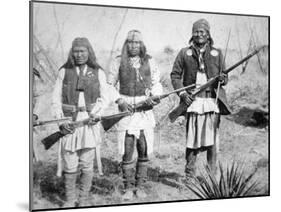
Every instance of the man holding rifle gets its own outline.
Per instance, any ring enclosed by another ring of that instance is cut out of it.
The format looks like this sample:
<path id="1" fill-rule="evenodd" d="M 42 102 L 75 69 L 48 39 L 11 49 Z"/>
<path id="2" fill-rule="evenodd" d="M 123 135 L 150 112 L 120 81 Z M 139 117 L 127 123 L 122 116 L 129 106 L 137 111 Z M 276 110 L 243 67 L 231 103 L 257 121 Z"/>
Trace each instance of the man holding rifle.
<path id="1" fill-rule="evenodd" d="M 179 93 L 181 103 L 187 105 L 186 109 L 182 115 L 185 115 L 187 120 L 186 131 L 186 164 L 185 169 L 187 180 L 195 174 L 195 165 L 197 154 L 201 151 L 207 151 L 207 162 L 213 172 L 216 172 L 217 151 L 216 147 L 219 142 L 219 131 L 220 115 L 226 115 L 231 113 L 227 104 L 225 91 L 222 86 L 227 83 L 227 75 L 221 72 L 224 70 L 224 63 L 223 56 L 220 50 L 213 47 L 214 43 L 210 33 L 210 24 L 204 19 L 200 19 L 193 24 L 192 31 L 192 36 L 189 42 L 190 46 L 181 49 L 176 58 L 173 67 L 170 77 L 174 88 L 175 89 L 195 83 L 198 87 L 205 84 L 209 79 L 218 75 L 220 76 L 218 82 L 206 89 L 195 97 L 189 92 L 183 91 Z"/>
<path id="2" fill-rule="evenodd" d="M 52 105 L 55 118 L 60 119 L 63 117 L 72 117 L 73 121 L 77 121 L 84 120 L 90 117 L 88 124 L 82 127 L 74 129 L 71 124 L 64 123 L 60 127 L 61 133 L 65 135 L 60 139 L 59 148 L 58 176 L 63 168 L 65 183 L 66 202 L 63 207 L 76 207 L 77 198 L 79 206 L 86 206 L 88 201 L 88 195 L 91 187 L 93 175 L 93 163 L 95 156 L 95 148 L 99 148 L 101 141 L 101 136 L 100 132 L 101 124 L 91 120 L 98 120 L 97 116 L 100 116 L 103 110 L 110 102 L 111 97 L 104 72 L 97 62 L 93 48 L 87 38 L 82 38 L 78 37 L 73 40 L 67 61 L 61 68 L 54 88 Z M 76 197 L 76 179 L 80 175 L 79 192 L 79 198 Z M 120 107 L 124 107 L 126 102 L 121 100 Z M 119 97 L 117 92 L 116 98 Z M 81 168 L 81 173 L 78 167 Z"/>
<path id="3" fill-rule="evenodd" d="M 151 56 L 146 53 L 146 48 L 143 42 L 141 32 L 137 30 L 132 30 L 128 32 L 127 37 L 123 46 L 121 55 L 115 58 L 115 60 L 112 64 L 108 79 L 108 83 L 114 86 L 116 86 L 119 81 L 119 92 L 122 98 L 124 99 L 130 104 L 125 107 L 119 107 L 120 111 L 129 110 L 133 110 L 134 106 L 143 100 L 145 105 L 143 105 L 146 110 L 136 111 L 133 115 L 123 118 L 117 125 L 119 149 L 119 152 L 122 156 L 122 166 L 124 185 L 125 190 L 123 197 L 124 200 L 132 200 L 135 191 L 136 196 L 143 199 L 146 195 L 144 188 L 147 177 L 147 172 L 148 156 L 153 150 L 153 143 L 155 120 L 152 108 L 161 101 L 158 99 L 152 98 L 152 96 L 159 96 L 162 92 L 162 86 L 160 82 L 160 72 Z M 136 166 L 133 156 L 136 147 L 138 156 Z M 124 100 L 118 100 L 119 104 Z"/>

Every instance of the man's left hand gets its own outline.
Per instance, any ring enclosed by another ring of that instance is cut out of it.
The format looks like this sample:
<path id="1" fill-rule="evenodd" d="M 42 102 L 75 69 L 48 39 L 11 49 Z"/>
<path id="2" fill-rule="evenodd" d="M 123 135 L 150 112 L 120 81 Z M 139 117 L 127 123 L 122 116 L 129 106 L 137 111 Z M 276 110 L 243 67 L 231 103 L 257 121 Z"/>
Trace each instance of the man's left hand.
<path id="1" fill-rule="evenodd" d="M 97 124 L 100 120 L 100 116 L 94 115 L 95 114 L 90 114 L 90 118 L 88 124 L 89 125 L 93 125 Z"/>
<path id="2" fill-rule="evenodd" d="M 119 105 L 118 106 L 119 110 L 122 112 L 128 111 L 133 112 L 133 108 L 132 105 L 128 104 L 124 99 L 120 98 L 115 102 Z"/>
<path id="3" fill-rule="evenodd" d="M 220 74 L 218 79 L 221 84 L 224 85 L 227 83 L 227 74 L 223 73 Z"/>
<path id="4" fill-rule="evenodd" d="M 33 124 L 37 124 L 38 122 L 38 115 L 37 114 L 33 114 Z"/>
<path id="5" fill-rule="evenodd" d="M 148 106 L 154 106 L 160 103 L 160 98 L 158 98 L 154 96 L 153 98 L 151 97 L 150 97 L 145 100 L 145 102 L 147 105 Z"/>

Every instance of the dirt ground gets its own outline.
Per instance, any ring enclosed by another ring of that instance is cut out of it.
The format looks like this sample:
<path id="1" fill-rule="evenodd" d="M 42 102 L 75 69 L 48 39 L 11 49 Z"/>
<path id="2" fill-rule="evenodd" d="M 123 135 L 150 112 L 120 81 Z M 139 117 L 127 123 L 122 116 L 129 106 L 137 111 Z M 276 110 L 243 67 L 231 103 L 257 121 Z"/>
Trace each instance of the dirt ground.
<path id="1" fill-rule="evenodd" d="M 178 97 L 172 95 L 154 108 L 157 125 L 155 131 L 154 154 L 150 156 L 148 175 L 148 183 L 146 187 L 147 197 L 143 199 L 134 199 L 130 202 L 123 202 L 121 198 L 122 182 L 122 175 L 119 164 L 120 160 L 117 150 L 116 132 L 114 128 L 105 133 L 101 147 L 101 153 L 104 175 L 100 177 L 95 166 L 95 175 L 92 183 L 91 194 L 89 201 L 90 206 L 114 205 L 119 204 L 184 200 L 193 200 L 197 198 L 184 184 L 185 148 L 185 119 L 179 118 L 175 123 L 171 123 L 165 118 L 168 111 L 178 103 Z M 258 114 L 268 113 L 268 75 L 258 73 L 259 67 L 257 61 L 250 61 L 248 70 L 242 76 L 238 69 L 231 74 L 226 89 L 230 106 L 233 111 L 232 115 L 221 117 L 220 132 L 220 139 L 218 159 L 224 166 L 230 165 L 233 161 L 243 164 L 247 174 L 257 170 L 255 177 L 260 183 L 254 195 L 269 195 L 269 189 L 269 135 L 268 116 L 262 116 Z M 54 124 L 34 128 L 33 141 L 39 161 L 33 161 L 33 209 L 61 208 L 64 202 L 64 188 L 62 178 L 56 177 L 57 144 L 47 151 L 43 147 L 40 141 L 59 129 Z M 43 85 L 41 81 L 35 88 L 39 90 L 42 85 L 42 91 L 36 100 L 37 106 L 40 110 L 39 116 L 41 120 L 51 119 L 50 109 L 51 83 Z M 166 92 L 172 90 L 169 75 L 175 55 L 162 54 L 156 60 L 161 71 L 161 82 Z M 201 172 L 206 162 L 206 153 L 201 152 L 196 163 L 197 173 Z M 267 65 L 267 57 L 263 56 L 262 62 Z M 254 114 L 257 118 L 253 120 Z"/>
<path id="2" fill-rule="evenodd" d="M 148 194 L 147 198 L 141 199 L 136 198 L 129 202 L 122 202 L 121 196 L 122 184 L 121 172 L 119 164 L 120 158 L 117 152 L 116 133 L 113 129 L 105 133 L 101 149 L 102 162 L 104 175 L 99 177 L 97 167 L 95 167 L 95 174 L 91 191 L 91 197 L 89 200 L 89 205 L 96 206 L 134 203 L 185 200 L 192 200 L 197 198 L 191 191 L 186 188 L 183 182 L 184 177 L 185 153 L 185 119 L 179 118 L 174 124 L 170 123 L 166 118 L 155 131 L 154 154 L 150 156 L 148 175 L 149 181 L 145 189 Z M 268 182 L 268 126 L 252 126 L 248 124 L 249 117 L 237 114 L 221 118 L 220 133 L 220 140 L 218 160 L 225 165 L 230 164 L 233 160 L 243 164 L 248 173 L 257 169 L 256 178 L 260 183 L 256 195 L 268 195 L 269 191 Z M 56 177 L 57 144 L 46 152 L 39 141 L 56 129 L 49 127 L 40 127 L 34 134 L 34 139 L 36 143 L 40 158 L 40 162 L 34 162 L 34 190 L 33 194 L 34 200 L 34 209 L 53 208 L 61 208 L 64 202 L 64 195 L 63 182 L 61 178 Z M 203 151 L 199 156 L 197 162 L 197 170 L 199 173 L 206 162 L 206 155 Z M 156 119 L 159 121 L 163 118 L 159 112 L 161 108 L 168 107 L 168 104 L 164 104 L 155 108 Z"/>

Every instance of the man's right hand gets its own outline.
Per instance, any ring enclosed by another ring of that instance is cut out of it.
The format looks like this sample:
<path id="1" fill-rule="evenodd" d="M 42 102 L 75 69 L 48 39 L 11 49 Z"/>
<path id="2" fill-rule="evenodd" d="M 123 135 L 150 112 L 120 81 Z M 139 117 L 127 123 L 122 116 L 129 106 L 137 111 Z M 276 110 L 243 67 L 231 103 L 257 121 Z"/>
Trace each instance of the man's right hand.
<path id="1" fill-rule="evenodd" d="M 193 97 L 189 94 L 186 92 L 182 92 L 184 93 L 180 94 L 180 97 L 183 102 L 188 106 L 190 106 L 194 100 L 194 97 Z"/>
<path id="2" fill-rule="evenodd" d="M 121 98 L 116 101 L 116 102 L 118 105 L 119 110 L 122 112 L 128 111 L 133 112 L 133 107 L 124 100 L 124 99 Z"/>
<path id="3" fill-rule="evenodd" d="M 68 123 L 64 123 L 59 126 L 60 131 L 63 135 L 72 134 L 74 133 L 75 129 Z"/>

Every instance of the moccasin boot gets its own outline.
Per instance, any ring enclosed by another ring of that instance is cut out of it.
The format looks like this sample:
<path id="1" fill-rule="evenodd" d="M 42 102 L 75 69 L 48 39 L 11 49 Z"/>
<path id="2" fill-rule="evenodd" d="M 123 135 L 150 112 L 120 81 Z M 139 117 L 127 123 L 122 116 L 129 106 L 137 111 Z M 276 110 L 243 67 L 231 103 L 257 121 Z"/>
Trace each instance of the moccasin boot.
<path id="1" fill-rule="evenodd" d="M 90 206 L 91 204 L 89 200 L 89 194 L 92 184 L 93 175 L 93 171 L 82 171 L 81 178 L 80 176 L 79 193 L 79 206 Z"/>
<path id="2" fill-rule="evenodd" d="M 65 183 L 65 195 L 66 201 L 63 206 L 64 207 L 75 207 L 76 205 L 77 198 L 76 195 L 76 185 L 77 173 L 64 173 Z"/>
<path id="3" fill-rule="evenodd" d="M 145 192 L 144 185 L 146 184 L 147 180 L 147 175 L 148 165 L 147 161 L 139 161 L 137 162 L 136 177 L 136 196 L 139 198 L 144 198 L 148 195 Z"/>
<path id="4" fill-rule="evenodd" d="M 123 177 L 124 189 L 124 194 L 122 195 L 122 199 L 125 200 L 132 200 L 134 195 L 133 190 L 135 186 L 135 171 L 133 167 L 135 165 L 132 163 L 127 163 L 129 164 L 123 163 L 122 166 Z"/>

